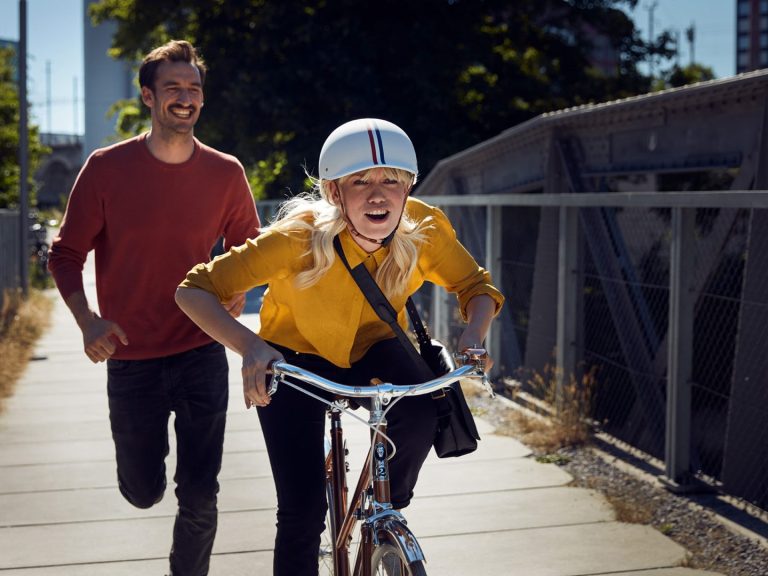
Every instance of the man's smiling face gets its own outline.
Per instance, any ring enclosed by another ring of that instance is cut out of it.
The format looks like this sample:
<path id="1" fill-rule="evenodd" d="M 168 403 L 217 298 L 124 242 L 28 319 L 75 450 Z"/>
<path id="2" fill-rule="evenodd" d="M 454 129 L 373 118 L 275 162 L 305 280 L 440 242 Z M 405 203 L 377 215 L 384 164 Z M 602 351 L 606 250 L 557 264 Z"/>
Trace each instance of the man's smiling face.
<path id="1" fill-rule="evenodd" d="M 161 132 L 190 133 L 198 120 L 203 102 L 203 90 L 199 70 L 192 64 L 185 62 L 176 62 L 164 61 L 157 67 L 154 83 L 154 89 L 144 86 L 142 90 L 142 101 L 150 108 L 152 117 L 152 128 Z"/>

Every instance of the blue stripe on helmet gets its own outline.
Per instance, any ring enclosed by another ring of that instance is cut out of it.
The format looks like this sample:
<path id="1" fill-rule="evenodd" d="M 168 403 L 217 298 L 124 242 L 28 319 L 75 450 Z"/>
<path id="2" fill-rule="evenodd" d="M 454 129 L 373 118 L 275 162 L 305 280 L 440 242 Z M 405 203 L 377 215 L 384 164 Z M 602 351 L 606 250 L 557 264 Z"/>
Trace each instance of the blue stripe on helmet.
<path id="1" fill-rule="evenodd" d="M 379 152 L 380 152 L 379 156 L 382 164 L 385 164 L 386 162 L 384 155 L 384 151 L 382 138 L 381 133 L 374 122 L 374 127 L 379 147 Z"/>

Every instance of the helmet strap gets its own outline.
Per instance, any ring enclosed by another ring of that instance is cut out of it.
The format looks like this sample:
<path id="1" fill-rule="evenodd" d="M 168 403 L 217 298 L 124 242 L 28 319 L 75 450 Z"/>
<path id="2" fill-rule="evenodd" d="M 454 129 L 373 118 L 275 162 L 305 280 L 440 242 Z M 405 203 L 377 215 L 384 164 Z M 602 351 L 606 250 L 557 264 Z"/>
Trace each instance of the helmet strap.
<path id="1" fill-rule="evenodd" d="M 342 215 L 350 231 L 353 236 L 359 237 L 369 242 L 377 244 L 384 245 L 384 239 L 376 239 L 368 237 L 362 234 L 357 230 L 349 217 L 348 217 L 344 203 L 340 191 L 339 194 L 339 202 L 341 209 Z"/>

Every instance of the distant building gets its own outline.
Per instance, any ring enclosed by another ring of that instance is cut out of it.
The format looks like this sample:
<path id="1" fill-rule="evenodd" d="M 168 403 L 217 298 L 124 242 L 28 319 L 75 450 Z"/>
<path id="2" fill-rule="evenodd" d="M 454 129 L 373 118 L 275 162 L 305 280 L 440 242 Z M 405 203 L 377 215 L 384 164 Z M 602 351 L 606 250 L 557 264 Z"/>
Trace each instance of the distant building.
<path id="1" fill-rule="evenodd" d="M 740 73 L 768 67 L 768 0 L 736 0 L 736 72 Z"/>
<path id="2" fill-rule="evenodd" d="M 51 153 L 42 157 L 40 165 L 34 174 L 34 179 L 38 187 L 36 208 L 63 208 L 75 179 L 83 163 L 83 137 L 79 135 L 40 133 L 40 142 L 51 149 Z M 18 55 L 19 45 L 18 41 L 0 39 L 0 48 L 11 48 L 15 51 L 12 63 L 14 81 L 18 82 Z"/>
<path id="3" fill-rule="evenodd" d="M 35 180 L 39 186 L 37 194 L 37 207 L 42 208 L 64 208 L 72 186 L 82 166 L 83 148 L 83 137 L 79 135 L 42 133 L 40 137 L 41 143 L 51 148 L 52 152 L 41 159 L 41 163 L 34 176 Z"/>
<path id="4" fill-rule="evenodd" d="M 107 22 L 97 26 L 93 25 L 88 14 L 88 7 L 97 0 L 83 1 L 84 67 L 85 99 L 85 137 L 83 145 L 83 154 L 85 158 L 94 150 L 112 142 L 115 134 L 116 118 L 107 116 L 109 109 L 117 100 L 135 98 L 139 91 L 133 84 L 134 73 L 130 66 L 123 62 L 111 58 L 108 54 L 117 25 L 113 22 Z"/>

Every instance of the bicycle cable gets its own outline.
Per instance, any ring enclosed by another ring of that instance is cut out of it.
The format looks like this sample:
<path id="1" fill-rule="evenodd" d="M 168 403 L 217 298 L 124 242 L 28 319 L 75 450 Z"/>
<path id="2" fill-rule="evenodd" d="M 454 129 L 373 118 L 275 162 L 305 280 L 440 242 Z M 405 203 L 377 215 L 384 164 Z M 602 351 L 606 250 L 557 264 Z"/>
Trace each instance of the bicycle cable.
<path id="1" fill-rule="evenodd" d="M 357 415 L 350 409 L 344 406 L 342 401 L 330 401 L 285 379 L 281 379 L 280 383 L 287 385 L 325 404 L 331 408 L 341 411 L 357 420 L 384 438 L 393 449 L 392 457 L 396 448 L 394 442 L 386 435 L 381 433 L 378 429 L 380 421 L 374 424 Z M 386 412 L 386 410 L 382 415 L 382 420 Z"/>
<path id="2" fill-rule="evenodd" d="M 339 410 L 359 421 L 374 432 L 384 438 L 390 447 L 391 451 L 387 460 L 391 460 L 397 452 L 397 448 L 394 442 L 385 434 L 381 433 L 379 429 L 381 422 L 385 419 L 386 415 L 393 406 L 403 398 L 413 394 L 428 383 L 418 385 L 402 395 L 391 398 L 382 412 L 381 418 L 376 422 L 372 424 L 367 420 L 359 416 L 346 406 L 340 400 L 330 401 L 288 380 L 281 376 L 279 380 L 280 384 L 285 384 L 325 404 L 331 408 Z"/>

